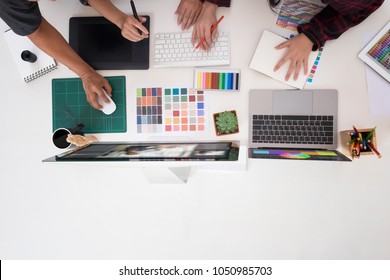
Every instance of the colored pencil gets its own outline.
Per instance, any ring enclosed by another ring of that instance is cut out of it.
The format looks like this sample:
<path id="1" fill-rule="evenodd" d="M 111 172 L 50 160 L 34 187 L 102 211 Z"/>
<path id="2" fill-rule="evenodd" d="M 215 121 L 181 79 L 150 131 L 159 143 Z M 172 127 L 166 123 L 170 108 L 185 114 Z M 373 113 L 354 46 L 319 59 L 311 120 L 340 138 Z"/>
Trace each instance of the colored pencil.
<path id="1" fill-rule="evenodd" d="M 217 22 L 213 24 L 210 31 L 211 33 L 212 34 L 217 27 L 224 17 L 223 14 L 218 20 Z M 193 52 L 197 49 L 203 44 L 206 39 L 207 38 L 203 37 L 196 46 L 193 51 Z"/>
<path id="2" fill-rule="evenodd" d="M 375 145 L 370 144 L 372 143 L 367 143 L 367 144 L 370 148 L 378 157 L 379 158 L 383 157 L 382 156 L 379 152 L 374 146 Z"/>
<path id="3" fill-rule="evenodd" d="M 369 133 L 366 137 L 366 140 L 370 139 L 373 135 L 376 128 L 375 126 Z"/>

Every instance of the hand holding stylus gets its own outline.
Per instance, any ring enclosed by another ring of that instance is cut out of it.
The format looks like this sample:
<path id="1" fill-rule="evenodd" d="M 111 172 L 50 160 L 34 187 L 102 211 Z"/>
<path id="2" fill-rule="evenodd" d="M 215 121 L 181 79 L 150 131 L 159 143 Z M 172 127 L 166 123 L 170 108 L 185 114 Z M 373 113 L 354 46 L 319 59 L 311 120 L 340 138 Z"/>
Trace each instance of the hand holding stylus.
<path id="1" fill-rule="evenodd" d="M 133 17 L 127 17 L 124 22 L 121 29 L 122 29 L 122 36 L 131 41 L 136 42 L 143 40 L 144 38 L 148 38 L 149 33 L 147 29 L 141 24 L 145 22 L 146 22 L 147 19 L 143 17 L 139 17 L 136 10 L 133 0 L 130 0 L 130 2 L 133 14 Z"/>

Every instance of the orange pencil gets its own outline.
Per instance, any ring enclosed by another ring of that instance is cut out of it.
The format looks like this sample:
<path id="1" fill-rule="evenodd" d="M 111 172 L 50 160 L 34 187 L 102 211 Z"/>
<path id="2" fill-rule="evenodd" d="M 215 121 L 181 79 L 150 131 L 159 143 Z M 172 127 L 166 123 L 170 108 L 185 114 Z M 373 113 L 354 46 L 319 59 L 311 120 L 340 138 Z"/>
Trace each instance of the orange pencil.
<path id="1" fill-rule="evenodd" d="M 217 27 L 224 17 L 223 15 L 222 15 L 215 24 L 213 24 L 210 31 L 211 33 L 212 34 Z M 193 52 L 201 46 L 206 39 L 204 36 L 199 42 L 195 48 L 194 48 Z"/>
<path id="2" fill-rule="evenodd" d="M 382 156 L 379 152 L 374 146 L 375 145 L 370 144 L 372 143 L 367 143 L 367 144 L 370 148 L 378 157 L 379 158 L 383 157 Z"/>

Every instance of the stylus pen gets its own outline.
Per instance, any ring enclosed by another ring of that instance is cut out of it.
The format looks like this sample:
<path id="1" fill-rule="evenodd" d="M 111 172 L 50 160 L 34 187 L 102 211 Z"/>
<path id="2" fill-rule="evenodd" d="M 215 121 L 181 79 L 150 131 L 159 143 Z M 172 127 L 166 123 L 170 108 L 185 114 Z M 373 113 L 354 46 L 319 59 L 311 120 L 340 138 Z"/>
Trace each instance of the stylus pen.
<path id="1" fill-rule="evenodd" d="M 133 15 L 137 21 L 138 21 L 142 24 L 139 18 L 136 10 L 135 5 L 133 1 L 134 0 L 130 0 L 131 7 L 132 9 Z M 138 28 L 139 35 L 142 35 L 142 31 L 139 29 Z"/>
<path id="2" fill-rule="evenodd" d="M 215 24 L 213 24 L 210 31 L 211 33 L 212 34 L 217 27 L 220 22 L 221 22 L 224 17 L 223 15 L 222 15 Z M 201 46 L 206 39 L 204 36 L 199 42 L 195 48 L 194 48 L 193 52 Z"/>

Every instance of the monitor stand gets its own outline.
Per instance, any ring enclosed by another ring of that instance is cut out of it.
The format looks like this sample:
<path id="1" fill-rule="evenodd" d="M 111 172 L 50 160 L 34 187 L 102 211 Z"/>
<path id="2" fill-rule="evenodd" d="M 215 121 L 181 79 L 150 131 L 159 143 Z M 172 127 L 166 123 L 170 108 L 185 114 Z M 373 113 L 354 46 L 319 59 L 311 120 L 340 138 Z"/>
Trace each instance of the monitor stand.
<path id="1" fill-rule="evenodd" d="M 190 172 L 191 166 L 186 166 L 184 167 L 166 167 L 148 168 L 150 167 L 144 169 L 144 174 L 147 179 L 149 183 L 156 184 L 186 184 L 188 180 Z M 192 138 L 184 136 L 173 136 L 166 137 L 156 136 L 147 137 L 149 141 L 159 141 L 186 142 L 190 142 Z"/>
<path id="2" fill-rule="evenodd" d="M 186 184 L 188 180 L 190 172 L 191 166 L 187 166 L 185 167 L 163 167 L 143 168 L 143 172 L 149 183 L 154 184 Z"/>

